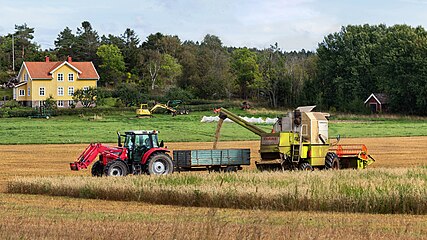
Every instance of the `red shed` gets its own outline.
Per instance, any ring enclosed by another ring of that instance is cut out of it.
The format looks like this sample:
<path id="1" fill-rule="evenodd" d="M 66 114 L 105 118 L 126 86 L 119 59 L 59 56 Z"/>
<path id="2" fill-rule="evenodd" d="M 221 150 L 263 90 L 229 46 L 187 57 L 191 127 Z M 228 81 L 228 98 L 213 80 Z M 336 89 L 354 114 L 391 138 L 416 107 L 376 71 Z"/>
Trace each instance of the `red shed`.
<path id="1" fill-rule="evenodd" d="M 383 93 L 373 93 L 365 100 L 364 104 L 369 107 L 372 113 L 378 113 L 387 111 L 388 99 L 387 95 Z"/>

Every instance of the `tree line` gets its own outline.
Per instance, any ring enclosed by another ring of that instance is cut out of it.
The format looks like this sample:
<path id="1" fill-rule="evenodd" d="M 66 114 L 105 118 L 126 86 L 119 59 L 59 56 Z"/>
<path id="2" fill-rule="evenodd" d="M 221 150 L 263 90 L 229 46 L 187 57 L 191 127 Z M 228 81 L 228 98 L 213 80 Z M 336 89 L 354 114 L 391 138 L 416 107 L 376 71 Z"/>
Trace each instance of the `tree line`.
<path id="1" fill-rule="evenodd" d="M 89 22 L 85 21 L 74 31 L 68 27 L 59 33 L 54 42 L 54 48 L 43 50 L 33 41 L 34 29 L 24 24 L 15 26 L 15 33 L 0 36 L 0 80 L 2 84 L 14 76 L 12 69 L 18 70 L 23 61 L 44 61 L 45 56 L 49 56 L 52 61 L 65 60 L 69 55 L 76 61 L 92 61 L 98 70 L 100 77 L 99 86 L 105 89 L 114 89 L 115 94 L 130 98 L 125 104 L 131 106 L 144 99 L 162 96 L 171 98 L 190 99 L 226 99 L 235 98 L 267 103 L 270 107 L 293 107 L 302 105 L 317 104 L 321 110 L 335 109 L 339 111 L 350 112 L 366 111 L 363 102 L 372 92 L 386 93 L 389 97 L 389 110 L 398 113 L 427 115 L 427 32 L 421 27 L 413 27 L 406 25 L 351 25 L 342 27 L 340 31 L 328 35 L 319 43 L 315 52 L 302 50 L 289 52 L 283 51 L 276 43 L 265 49 L 228 47 L 224 45 L 218 36 L 207 34 L 201 42 L 183 41 L 177 36 L 167 35 L 160 33 L 151 34 L 143 42 L 134 30 L 127 28 L 120 36 L 108 35 L 99 36 Z M 15 56 L 15 67 L 12 60 L 12 37 L 14 41 Z"/>

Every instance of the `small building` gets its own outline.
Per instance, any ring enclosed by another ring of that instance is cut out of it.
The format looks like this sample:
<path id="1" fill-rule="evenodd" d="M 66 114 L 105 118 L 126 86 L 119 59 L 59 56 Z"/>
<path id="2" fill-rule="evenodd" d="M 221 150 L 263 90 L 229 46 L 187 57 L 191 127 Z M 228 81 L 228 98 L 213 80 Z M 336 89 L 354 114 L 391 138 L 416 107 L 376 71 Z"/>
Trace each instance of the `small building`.
<path id="1" fill-rule="evenodd" d="M 89 89 L 89 87 L 96 87 L 99 76 L 92 62 L 73 62 L 71 57 L 67 57 L 67 61 L 59 62 L 51 62 L 47 56 L 44 62 L 23 62 L 17 77 L 19 82 L 13 87 L 13 98 L 24 106 L 35 107 L 43 106 L 44 101 L 51 96 L 57 102 L 57 106 L 61 108 L 67 108 L 74 105 L 73 97 L 74 93 L 77 89 Z"/>
<path id="2" fill-rule="evenodd" d="M 369 107 L 372 113 L 378 113 L 385 112 L 387 111 L 388 103 L 388 98 L 386 94 L 382 93 L 373 93 L 364 101 L 365 106 Z"/>

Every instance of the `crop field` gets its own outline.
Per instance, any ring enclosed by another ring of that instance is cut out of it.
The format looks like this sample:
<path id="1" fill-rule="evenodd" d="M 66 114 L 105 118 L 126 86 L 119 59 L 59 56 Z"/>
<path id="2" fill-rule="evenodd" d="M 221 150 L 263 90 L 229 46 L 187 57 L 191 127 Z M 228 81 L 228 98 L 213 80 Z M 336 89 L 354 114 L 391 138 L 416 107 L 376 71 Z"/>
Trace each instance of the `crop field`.
<path id="1" fill-rule="evenodd" d="M 0 238 L 18 238 L 22 239 L 59 238 L 65 239 L 76 238 L 111 238 L 116 235 L 122 238 L 166 239 L 216 239 L 220 238 L 243 239 L 269 239 L 273 238 L 300 239 L 361 239 L 427 239 L 427 219 L 423 209 L 425 208 L 426 174 L 427 156 L 427 137 L 390 137 L 388 138 L 343 138 L 340 143 L 365 143 L 377 161 L 365 171 L 314 172 L 310 174 L 295 172 L 276 173 L 271 175 L 264 173 L 254 173 L 251 168 L 233 175 L 200 173 L 194 176 L 189 173 L 172 175 L 171 182 L 176 182 L 176 189 L 180 189 L 179 184 L 188 183 L 192 196 L 196 196 L 194 187 L 211 179 L 214 186 L 228 187 L 230 194 L 241 193 L 248 181 L 261 181 L 258 191 L 266 191 L 271 199 L 275 197 L 269 186 L 271 179 L 280 183 L 292 179 L 290 194 L 295 194 L 295 183 L 302 183 L 312 178 L 324 181 L 332 180 L 338 183 L 341 177 L 350 181 L 354 178 L 359 178 L 357 185 L 348 184 L 345 188 L 345 181 L 340 182 L 342 188 L 332 188 L 328 190 L 347 191 L 348 197 L 361 197 L 376 196 L 374 191 L 381 191 L 381 186 L 397 194 L 393 196 L 397 199 L 398 193 L 410 198 L 402 198 L 403 203 L 395 208 L 407 214 L 385 214 L 377 213 L 388 209 L 380 210 L 382 201 L 390 207 L 392 197 L 377 198 L 367 203 L 360 204 L 358 209 L 327 209 L 310 210 L 314 207 L 322 207 L 319 201 L 316 206 L 301 205 L 310 211 L 302 211 L 297 208 L 292 211 L 279 211 L 270 209 L 259 203 L 256 207 L 247 205 L 246 209 L 235 209 L 232 201 L 224 204 L 231 204 L 230 208 L 220 208 L 216 205 L 203 204 L 199 207 L 186 206 L 186 204 L 166 203 L 160 205 L 129 199 L 121 201 L 95 196 L 96 199 L 85 199 L 66 196 L 55 196 L 6 193 L 7 182 L 16 181 L 31 181 L 42 176 L 43 181 L 58 179 L 65 180 L 57 185 L 81 186 L 85 184 L 99 184 L 107 187 L 114 184 L 120 185 L 120 181 L 133 181 L 167 187 L 167 178 L 152 178 L 148 176 L 128 177 L 122 179 L 92 178 L 89 170 L 76 172 L 70 171 L 68 163 L 75 160 L 87 144 L 15 145 L 0 145 L 2 168 L 0 179 L 0 213 L 2 217 L 0 221 Z M 218 148 L 250 148 L 252 161 L 259 160 L 259 141 L 221 141 Z M 171 149 L 203 149 L 212 147 L 212 142 L 176 143 L 165 143 Z M 298 196 L 304 196 L 304 191 L 311 191 L 309 196 L 322 196 L 309 186 L 298 188 Z M 377 207 L 375 214 L 362 212 L 370 212 L 368 207 L 370 203 Z M 82 191 L 85 197 L 93 196 L 90 189 Z M 356 186 L 363 186 L 369 189 L 366 193 Z M 283 209 L 287 205 L 276 205 L 277 209 Z M 414 202 L 424 202 L 413 207 Z M 331 195 L 321 195 L 329 199 Z M 133 231 L 137 229 L 147 229 L 143 231 Z M 258 190 L 251 188 L 254 193 Z"/>

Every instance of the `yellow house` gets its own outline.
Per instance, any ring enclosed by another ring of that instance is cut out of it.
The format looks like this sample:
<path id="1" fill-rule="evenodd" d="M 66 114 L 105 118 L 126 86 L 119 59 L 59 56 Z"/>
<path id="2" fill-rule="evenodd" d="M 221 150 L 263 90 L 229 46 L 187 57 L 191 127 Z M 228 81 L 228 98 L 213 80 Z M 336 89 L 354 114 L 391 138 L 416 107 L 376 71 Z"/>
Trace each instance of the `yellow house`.
<path id="1" fill-rule="evenodd" d="M 73 62 L 70 56 L 67 61 L 59 62 L 53 62 L 49 61 L 49 57 L 46 57 L 45 62 L 24 62 L 21 67 L 17 77 L 19 83 L 13 87 L 13 98 L 24 106 L 35 107 L 43 106 L 44 101 L 51 96 L 57 101 L 57 106 L 66 108 L 75 104 L 72 97 L 74 93 L 77 89 L 86 89 L 90 87 L 96 87 L 99 76 L 92 62 Z M 77 106 L 81 105 L 79 102 Z"/>

